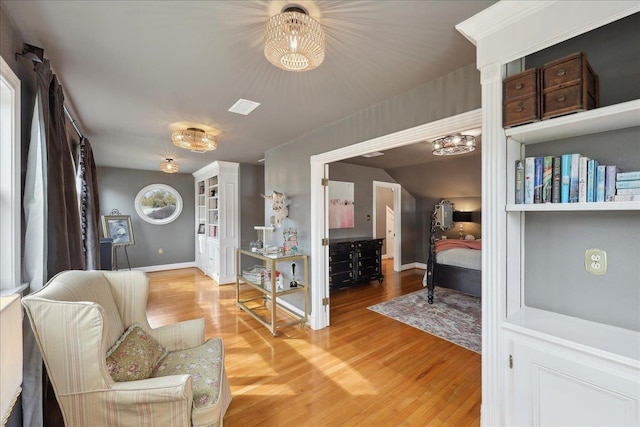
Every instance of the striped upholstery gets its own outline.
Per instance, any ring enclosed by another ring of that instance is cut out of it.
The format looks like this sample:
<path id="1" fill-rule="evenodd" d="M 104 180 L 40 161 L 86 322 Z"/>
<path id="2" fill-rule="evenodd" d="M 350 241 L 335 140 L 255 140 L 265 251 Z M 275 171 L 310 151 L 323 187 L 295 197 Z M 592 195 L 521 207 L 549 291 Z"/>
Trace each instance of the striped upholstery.
<path id="1" fill-rule="evenodd" d="M 191 374 L 180 374 L 127 382 L 114 382 L 107 371 L 105 354 L 130 324 L 138 322 L 170 351 L 179 351 L 204 345 L 204 319 L 198 319 L 151 329 L 145 314 L 148 292 L 148 279 L 144 273 L 133 271 L 116 272 L 96 271 L 67 271 L 54 276 L 44 288 L 22 299 L 63 414 L 66 426 L 221 426 L 224 414 L 231 400 L 230 390 L 224 367 L 224 352 L 221 348 L 222 368 L 219 372 L 217 398 L 204 413 L 211 415 L 204 418 L 202 408 L 194 412 Z"/>

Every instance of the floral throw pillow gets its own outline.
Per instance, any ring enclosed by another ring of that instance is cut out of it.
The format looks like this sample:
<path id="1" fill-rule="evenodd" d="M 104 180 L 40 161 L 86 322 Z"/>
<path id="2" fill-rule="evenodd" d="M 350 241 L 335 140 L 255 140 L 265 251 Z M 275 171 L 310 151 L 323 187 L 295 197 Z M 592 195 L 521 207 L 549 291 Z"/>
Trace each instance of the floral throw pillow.
<path id="1" fill-rule="evenodd" d="M 118 382 L 144 379 L 149 378 L 154 368 L 168 353 L 167 349 L 163 346 L 143 329 L 139 324 L 135 323 L 130 326 L 108 352 L 106 361 L 108 370 L 113 379 Z"/>

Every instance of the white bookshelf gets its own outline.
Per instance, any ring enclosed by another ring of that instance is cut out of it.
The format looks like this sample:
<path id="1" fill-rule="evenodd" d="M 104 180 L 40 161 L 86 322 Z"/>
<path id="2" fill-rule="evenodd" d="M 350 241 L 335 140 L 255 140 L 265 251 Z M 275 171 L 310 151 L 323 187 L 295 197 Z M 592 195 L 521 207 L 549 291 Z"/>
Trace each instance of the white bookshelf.
<path id="1" fill-rule="evenodd" d="M 507 63 L 513 68 L 523 58 L 640 12 L 640 3 L 619 1 L 569 2 L 528 1 L 522 2 L 502 1 L 457 26 L 458 30 L 477 45 L 477 65 L 481 73 L 483 124 L 483 323 L 483 395 L 481 425 L 640 425 L 640 332 L 626 327 L 634 324 L 631 313 L 640 311 L 640 303 L 619 295 L 637 295 L 637 273 L 630 266 L 637 262 L 638 244 L 635 239 L 640 227 L 640 202 L 515 204 L 515 162 L 540 151 L 561 152 L 567 147 L 583 144 L 583 154 L 598 153 L 607 139 L 635 133 L 622 131 L 640 126 L 640 98 L 507 129 L 502 126 L 503 103 L 502 81 L 507 75 Z M 591 276 L 584 269 L 585 248 L 605 247 L 617 254 L 610 259 L 607 276 Z M 622 143 L 618 140 L 619 151 L 608 151 L 607 161 L 624 161 L 628 170 L 639 170 L 640 138 L 634 137 Z M 607 299 L 611 288 L 624 289 L 615 299 Z M 582 39 L 581 43 L 588 55 L 591 45 Z"/>

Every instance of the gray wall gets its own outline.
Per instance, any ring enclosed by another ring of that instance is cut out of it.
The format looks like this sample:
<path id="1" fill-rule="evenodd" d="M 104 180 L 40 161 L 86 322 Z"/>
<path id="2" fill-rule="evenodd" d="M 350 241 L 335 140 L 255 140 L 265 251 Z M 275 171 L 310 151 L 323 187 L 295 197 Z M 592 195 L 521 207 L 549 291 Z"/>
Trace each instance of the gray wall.
<path id="1" fill-rule="evenodd" d="M 301 249 L 308 252 L 310 248 L 310 156 L 369 140 L 381 136 L 479 108 L 481 104 L 479 74 L 474 64 L 470 65 L 404 93 L 388 99 L 308 134 L 295 139 L 265 153 L 265 191 L 277 190 L 285 192 L 290 199 L 289 218 L 298 228 L 298 236 Z M 403 203 L 401 215 L 403 227 L 402 264 L 416 262 L 415 198 Z M 413 228 L 405 230 L 405 224 Z"/>
<path id="2" fill-rule="evenodd" d="M 193 262 L 195 258 L 195 194 L 194 179 L 191 174 L 167 174 L 163 172 L 145 171 L 105 167 L 98 167 L 98 182 L 100 197 L 101 215 L 108 215 L 114 207 L 119 210 L 122 215 L 130 215 L 135 239 L 135 244 L 127 248 L 130 263 L 131 267 L 144 267 L 189 262 Z M 141 189 L 149 184 L 165 184 L 174 188 L 181 195 L 183 202 L 183 210 L 179 217 L 173 222 L 163 225 L 154 225 L 142 220 L 137 214 L 134 202 L 136 196 Z M 118 256 L 118 266 L 121 270 L 126 265 L 125 251 L 121 248 L 117 250 Z M 159 248 L 163 248 L 163 254 L 159 253 Z"/>
<path id="3" fill-rule="evenodd" d="M 412 230 L 416 241 L 415 253 L 416 257 L 415 262 L 426 263 L 428 255 L 428 244 L 430 225 L 430 217 L 436 204 L 443 199 L 465 201 L 460 207 L 456 206 L 457 210 L 481 211 L 481 155 L 477 152 L 472 153 L 448 158 L 439 161 L 386 170 L 391 177 L 420 202 L 416 205 L 415 220 L 417 229 Z M 481 232 L 479 224 L 468 223 L 464 225 L 465 234 L 472 234 L 478 238 Z M 446 234 L 449 238 L 458 238 L 458 231 L 449 230 Z"/>
<path id="4" fill-rule="evenodd" d="M 264 167 L 260 165 L 239 164 L 239 183 L 240 241 L 240 247 L 249 247 L 251 242 L 257 240 L 258 235 L 253 226 L 260 225 L 264 225 L 264 212 L 263 210 L 264 200 L 261 196 L 264 192 Z M 242 257 L 242 263 L 241 268 L 248 268 L 255 264 L 255 260 L 248 257 Z"/>
<path id="5" fill-rule="evenodd" d="M 264 200 L 261 196 L 264 192 L 264 167 L 260 165 L 239 164 L 239 198 L 241 247 L 248 247 L 251 241 L 255 241 L 258 236 L 253 226 L 260 225 L 264 225 L 264 217 L 263 208 Z"/>

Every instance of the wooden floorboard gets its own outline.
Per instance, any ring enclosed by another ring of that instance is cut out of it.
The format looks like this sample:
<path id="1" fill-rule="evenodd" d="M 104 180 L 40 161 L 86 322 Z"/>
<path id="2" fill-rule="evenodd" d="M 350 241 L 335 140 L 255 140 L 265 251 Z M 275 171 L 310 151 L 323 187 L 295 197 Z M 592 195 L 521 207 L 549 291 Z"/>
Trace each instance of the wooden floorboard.
<path id="1" fill-rule="evenodd" d="M 316 332 L 307 327 L 294 326 L 281 330 L 276 337 L 249 315 L 236 307 L 234 285 L 219 286 L 195 268 L 149 273 L 151 285 L 147 313 L 151 326 L 156 327 L 178 321 L 201 317 L 206 319 L 206 337 L 223 337 L 226 356 L 225 365 L 231 386 L 233 398 L 224 420 L 225 427 L 272 426 L 478 426 L 480 422 L 481 358 L 478 354 L 372 311 L 366 307 L 422 288 L 422 269 L 394 273 L 392 260 L 384 260 L 385 281 L 381 286 L 374 282 L 335 292 L 331 296 L 331 326 Z"/>

